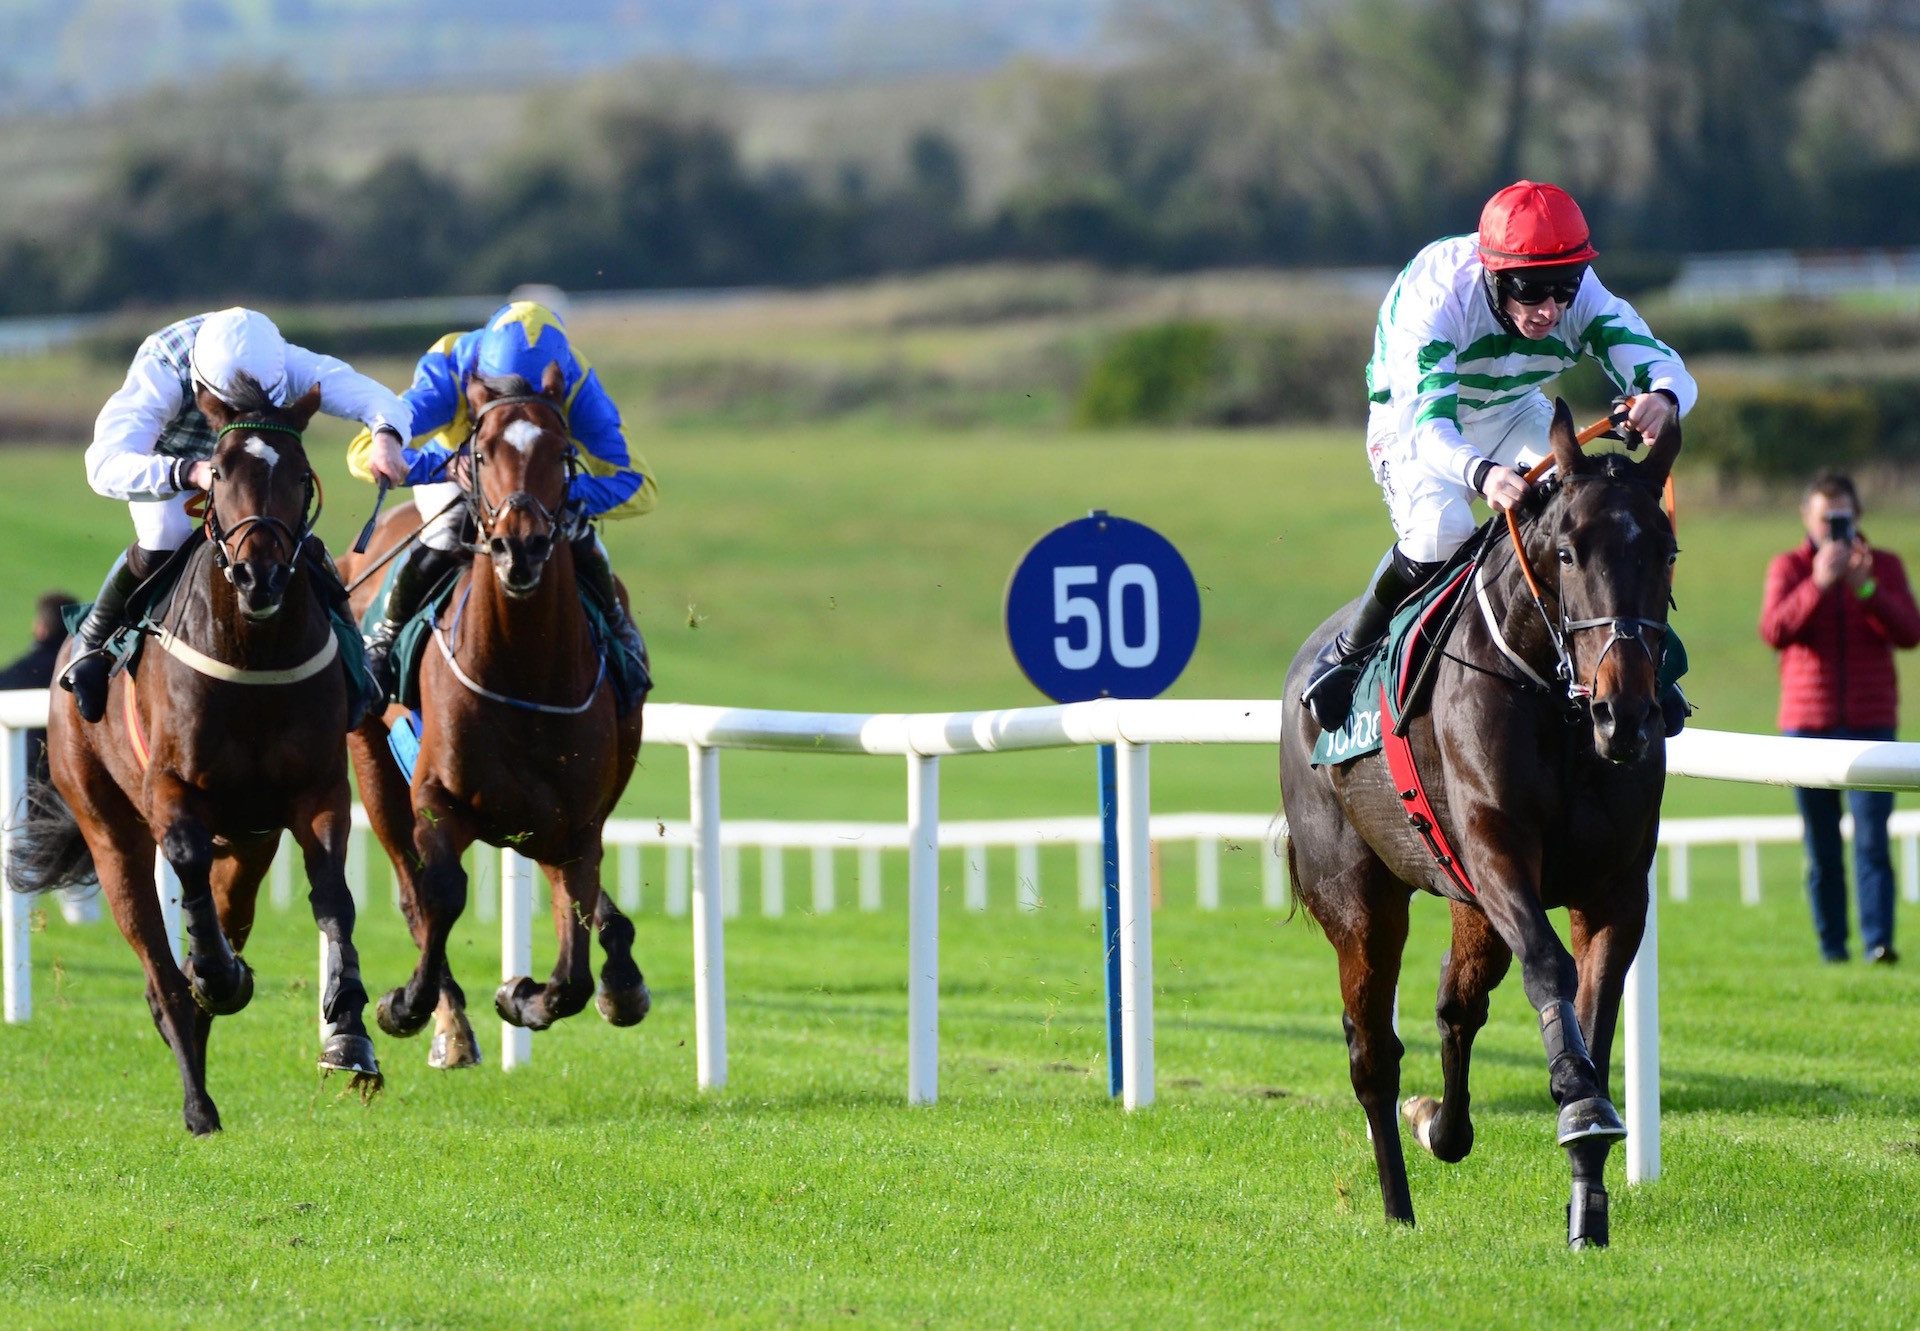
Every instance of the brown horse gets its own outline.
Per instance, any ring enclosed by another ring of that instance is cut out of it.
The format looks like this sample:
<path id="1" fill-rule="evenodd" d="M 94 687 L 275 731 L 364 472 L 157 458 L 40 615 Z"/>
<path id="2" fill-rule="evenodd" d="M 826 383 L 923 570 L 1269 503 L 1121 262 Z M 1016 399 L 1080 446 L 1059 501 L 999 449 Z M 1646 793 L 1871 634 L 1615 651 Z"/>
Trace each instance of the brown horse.
<path id="1" fill-rule="evenodd" d="M 633 927 L 600 886 L 603 826 L 630 776 L 641 740 L 641 708 L 619 717 L 604 650 L 595 643 L 579 596 L 562 515 L 573 459 L 564 412 L 564 380 L 552 365 L 538 389 L 520 379 L 473 380 L 467 399 L 476 425 L 468 468 L 468 507 L 480 540 L 420 667 L 422 735 L 411 785 L 392 756 L 380 717 L 370 718 L 349 741 L 370 819 L 396 868 L 406 914 L 421 955 L 413 975 L 377 1005 L 378 1024 L 391 1035 L 411 1036 L 435 1019 L 430 1065 L 447 1069 L 478 1063 L 480 1056 L 445 949 L 450 930 L 466 905 L 467 880 L 459 859 L 474 841 L 513 848 L 541 865 L 550 883 L 560 953 L 547 984 L 517 976 L 501 985 L 494 1002 L 504 1020 L 539 1031 L 581 1010 L 595 991 L 589 967 L 588 922 L 596 927 L 604 953 L 598 1009 L 614 1026 L 637 1024 L 648 1012 L 650 996 L 632 955 Z M 410 505 L 384 520 L 365 564 L 405 541 L 420 521 Z"/>
<path id="2" fill-rule="evenodd" d="M 1414 825 L 1381 753 L 1321 769 L 1309 763 L 1319 729 L 1305 706 L 1288 707 L 1281 762 L 1289 857 L 1298 896 L 1338 951 L 1352 1086 L 1366 1114 L 1387 1217 L 1411 1223 L 1413 1215 L 1397 1115 L 1402 1046 L 1394 1031 L 1394 1005 L 1413 889 L 1448 898 L 1453 924 L 1436 1004 L 1444 1082 L 1443 1098 L 1415 1097 L 1404 1111 L 1418 1141 L 1443 1161 L 1458 1162 L 1472 1147 L 1467 1075 L 1472 1043 L 1488 1014 L 1488 996 L 1517 954 L 1528 999 L 1540 1016 L 1561 1143 L 1570 1153 L 1574 1182 L 1568 1240 L 1577 1247 L 1607 1242 L 1606 1157 L 1625 1130 L 1608 1095 L 1610 1056 L 1624 978 L 1641 940 L 1665 774 L 1665 750 L 1655 692 L 1676 546 L 1657 497 L 1681 444 L 1678 425 L 1668 425 L 1644 462 L 1581 455 L 1565 403 L 1559 403 L 1551 433 L 1557 480 L 1534 489 L 1520 515 L 1521 556 L 1501 529 L 1481 562 L 1482 595 L 1470 600 L 1440 650 L 1429 711 L 1411 722 L 1412 754 L 1470 887 L 1446 873 Z M 1322 642 L 1346 619 L 1343 610 L 1306 642 L 1288 672 L 1287 697 L 1297 698 Z M 1568 909 L 1574 954 L 1560 942 L 1545 911 Z"/>
<path id="3" fill-rule="evenodd" d="M 53 692 L 49 728 L 51 786 L 36 790 L 13 883 L 20 890 L 47 890 L 97 874 L 118 924 L 145 968 L 152 1018 L 180 1063 L 186 1127 L 197 1136 L 220 1129 L 220 1116 L 206 1089 L 206 1053 L 213 1016 L 239 1012 L 253 995 L 253 973 L 240 956 L 253 927 L 257 888 L 288 828 L 303 849 L 315 919 L 329 943 L 320 1068 L 352 1071 L 362 1087 L 378 1088 L 379 1073 L 361 1015 L 367 999 L 352 938 L 355 910 L 344 873 L 351 799 L 344 746 L 351 700 L 324 598 L 325 554 L 309 534 L 315 484 L 300 436 L 321 400 L 317 387 L 289 408 L 277 409 L 255 389 L 237 410 L 202 389 L 197 402 L 218 433 L 203 541 L 190 553 L 159 633 L 146 646 L 136 673 L 117 674 L 102 721 L 84 723 L 70 694 Z M 176 967 L 155 889 L 155 843 L 178 875 L 189 942 L 185 964 Z"/>

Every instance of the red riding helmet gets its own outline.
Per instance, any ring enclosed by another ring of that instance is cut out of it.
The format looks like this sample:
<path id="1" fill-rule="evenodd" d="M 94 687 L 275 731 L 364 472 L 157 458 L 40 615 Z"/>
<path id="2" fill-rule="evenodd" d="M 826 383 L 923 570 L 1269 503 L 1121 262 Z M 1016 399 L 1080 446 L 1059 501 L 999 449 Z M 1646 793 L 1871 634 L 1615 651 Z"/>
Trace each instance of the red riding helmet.
<path id="1" fill-rule="evenodd" d="M 1598 256 L 1590 241 L 1588 225 L 1578 205 L 1561 187 L 1551 184 L 1522 180 L 1499 191 L 1485 204 L 1478 227 L 1478 252 L 1484 267 L 1491 271 L 1585 263 Z"/>

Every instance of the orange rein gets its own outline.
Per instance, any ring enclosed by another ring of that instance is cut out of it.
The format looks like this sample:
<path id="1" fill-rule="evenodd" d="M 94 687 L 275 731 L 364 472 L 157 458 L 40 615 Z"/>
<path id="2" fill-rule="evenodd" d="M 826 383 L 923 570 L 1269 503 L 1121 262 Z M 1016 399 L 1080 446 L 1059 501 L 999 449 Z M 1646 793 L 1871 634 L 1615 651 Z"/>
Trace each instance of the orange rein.
<path id="1" fill-rule="evenodd" d="M 1511 540 L 1524 576 L 1536 601 L 1540 600 L 1543 594 L 1535 578 L 1521 541 L 1516 521 L 1510 508 L 1505 515 Z M 1581 448 L 1607 433 L 1614 426 L 1610 416 L 1601 418 L 1578 432 L 1576 442 Z M 1664 484 L 1664 504 L 1677 533 L 1677 504 L 1673 478 L 1670 473 Z M 1536 463 L 1524 475 L 1529 485 L 1537 481 L 1555 462 L 1550 454 Z M 1630 409 L 1632 402 L 1630 397 L 1624 404 Z"/>

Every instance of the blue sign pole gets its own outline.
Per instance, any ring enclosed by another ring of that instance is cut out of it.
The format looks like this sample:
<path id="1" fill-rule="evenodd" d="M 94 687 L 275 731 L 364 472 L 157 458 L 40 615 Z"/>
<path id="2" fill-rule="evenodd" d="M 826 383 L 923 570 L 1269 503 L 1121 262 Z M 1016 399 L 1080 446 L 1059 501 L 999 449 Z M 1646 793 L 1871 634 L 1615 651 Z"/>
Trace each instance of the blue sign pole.
<path id="1" fill-rule="evenodd" d="M 1119 1097 L 1123 1090 L 1123 1036 L 1121 1020 L 1121 980 L 1119 950 L 1118 836 L 1117 815 L 1117 759 L 1115 745 L 1107 744 L 1098 746 L 1098 778 L 1103 847 L 1103 926 L 1105 990 L 1107 1010 L 1107 1055 L 1110 1097 Z"/>
<path id="2" fill-rule="evenodd" d="M 1177 679 L 1197 645 L 1201 614 L 1198 587 L 1187 564 L 1166 538 L 1141 524 L 1098 510 L 1060 527 L 1039 539 L 1014 570 L 1006 595 L 1005 616 L 1010 646 L 1023 672 L 1041 692 L 1061 703 L 1104 698 L 1155 698 Z M 1117 754 L 1113 745 L 1102 745 L 1098 757 L 1104 874 L 1103 934 L 1107 1006 L 1109 1090 L 1114 1097 L 1123 1093 L 1117 803 Z"/>

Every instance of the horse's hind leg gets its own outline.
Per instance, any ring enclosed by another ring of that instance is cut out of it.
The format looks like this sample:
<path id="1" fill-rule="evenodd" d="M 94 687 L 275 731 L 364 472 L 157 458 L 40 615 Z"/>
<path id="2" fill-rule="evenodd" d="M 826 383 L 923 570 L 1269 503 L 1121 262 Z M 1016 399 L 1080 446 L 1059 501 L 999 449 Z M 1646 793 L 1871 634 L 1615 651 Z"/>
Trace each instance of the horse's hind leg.
<path id="1" fill-rule="evenodd" d="M 1408 1100 L 1403 1111 L 1417 1139 L 1440 1160 L 1453 1164 L 1467 1157 L 1474 1141 L 1470 1115 L 1469 1072 L 1472 1044 L 1488 1017 L 1490 991 L 1498 985 L 1510 966 L 1512 954 L 1477 907 L 1457 902 L 1452 903 L 1452 944 L 1443 961 L 1436 1005 L 1443 1075 L 1442 1100 L 1419 1095 Z"/>
<path id="2" fill-rule="evenodd" d="M 383 995 L 376 1014 L 383 1031 L 406 1038 L 422 1030 L 442 1002 L 447 970 L 447 943 L 453 926 L 465 909 L 469 882 L 460 857 L 476 838 L 466 811 L 438 786 L 430 783 L 422 788 L 417 809 L 406 806 L 412 845 L 402 847 L 394 857 L 401 876 L 403 903 L 419 953 L 416 966 L 406 983 Z M 416 866 L 404 862 L 408 854 L 417 855 Z M 391 855 L 399 842 L 388 843 Z"/>
<path id="3" fill-rule="evenodd" d="M 593 993 L 588 926 L 596 917 L 600 893 L 599 881 L 600 851 L 597 844 L 563 865 L 541 865 L 550 883 L 553 919 L 558 940 L 558 953 L 552 974 L 544 986 L 523 975 L 505 980 L 496 992 L 494 1006 L 504 1021 L 538 1031 L 582 1010 Z"/>
<path id="4" fill-rule="evenodd" d="M 602 889 L 595 913 L 595 923 L 604 959 L 601 971 L 601 987 L 597 1000 L 598 1011 L 610 1024 L 620 1027 L 637 1025 L 650 1011 L 651 999 L 641 971 L 631 954 L 635 927 L 613 901 L 612 896 Z"/>
<path id="5" fill-rule="evenodd" d="M 1391 877 L 1377 861 L 1349 872 L 1357 878 L 1364 874 L 1364 886 L 1351 897 L 1351 908 L 1320 919 L 1338 953 L 1352 1086 L 1367 1118 L 1387 1219 L 1412 1223 L 1414 1217 L 1399 1127 L 1398 1101 L 1402 1047 L 1393 1026 L 1397 984 L 1408 927 L 1410 888 Z M 1324 885 L 1318 895 L 1326 900 Z"/>

